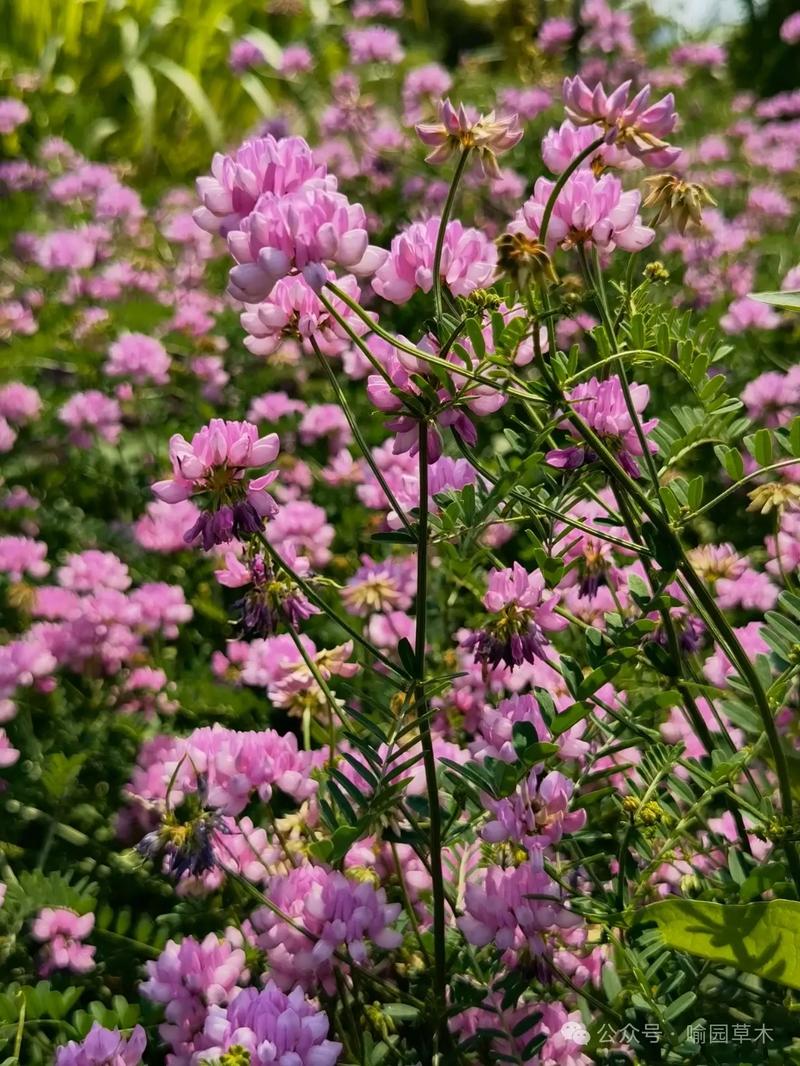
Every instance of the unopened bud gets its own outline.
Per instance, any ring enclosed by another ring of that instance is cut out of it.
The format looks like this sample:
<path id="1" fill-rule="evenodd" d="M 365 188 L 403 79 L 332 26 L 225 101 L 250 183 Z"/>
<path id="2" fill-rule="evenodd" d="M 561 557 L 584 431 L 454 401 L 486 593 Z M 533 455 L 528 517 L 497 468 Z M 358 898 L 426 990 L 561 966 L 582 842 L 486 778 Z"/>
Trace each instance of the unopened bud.
<path id="1" fill-rule="evenodd" d="M 660 260 L 657 260 L 647 264 L 644 270 L 645 277 L 651 281 L 656 282 L 664 282 L 668 281 L 670 276 L 669 272 Z"/>

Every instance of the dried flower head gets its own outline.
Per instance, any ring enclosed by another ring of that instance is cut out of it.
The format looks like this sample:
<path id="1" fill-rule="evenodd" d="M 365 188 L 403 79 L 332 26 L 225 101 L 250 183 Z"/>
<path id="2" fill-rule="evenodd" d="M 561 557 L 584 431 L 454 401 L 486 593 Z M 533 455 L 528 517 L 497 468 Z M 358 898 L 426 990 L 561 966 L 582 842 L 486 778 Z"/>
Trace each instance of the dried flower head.
<path id="1" fill-rule="evenodd" d="M 787 508 L 800 506 L 800 485 L 789 482 L 779 481 L 760 486 L 755 489 L 748 494 L 751 502 L 748 507 L 747 511 L 767 514 L 774 510 L 783 510 Z"/>
<path id="2" fill-rule="evenodd" d="M 509 276 L 519 291 L 526 291 L 532 282 L 552 284 L 558 284 L 558 279 L 552 261 L 543 244 L 521 231 L 504 233 L 496 241 L 498 252 L 498 269 Z"/>
<path id="3" fill-rule="evenodd" d="M 702 212 L 703 206 L 715 206 L 716 202 L 702 184 L 684 181 L 670 174 L 658 174 L 644 179 L 647 192 L 642 204 L 643 208 L 656 208 L 656 213 L 652 221 L 654 227 L 672 220 L 681 234 L 692 228 L 703 229 Z"/>

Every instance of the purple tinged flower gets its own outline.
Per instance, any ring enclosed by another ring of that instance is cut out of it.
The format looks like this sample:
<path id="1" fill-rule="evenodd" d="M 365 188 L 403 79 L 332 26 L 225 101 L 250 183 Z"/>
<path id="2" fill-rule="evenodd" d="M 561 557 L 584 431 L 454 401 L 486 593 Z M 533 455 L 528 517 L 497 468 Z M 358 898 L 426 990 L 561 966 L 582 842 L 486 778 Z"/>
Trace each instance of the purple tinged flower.
<path id="1" fill-rule="evenodd" d="M 226 236 L 230 230 L 237 229 L 254 208 L 259 198 L 267 193 L 282 197 L 298 190 L 308 183 L 332 189 L 336 189 L 336 178 L 326 175 L 325 167 L 316 163 L 308 143 L 302 137 L 287 137 L 280 139 L 269 135 L 247 140 L 231 155 L 216 153 L 212 159 L 211 174 L 197 179 L 197 191 L 203 205 L 194 212 L 195 222 L 204 230 Z"/>
<path id="2" fill-rule="evenodd" d="M 351 28 L 344 33 L 349 49 L 351 63 L 357 66 L 372 63 L 384 63 L 399 64 L 405 56 L 398 33 L 390 28 L 381 26 L 372 26 L 363 28 Z"/>
<path id="3" fill-rule="evenodd" d="M 342 1050 L 342 1044 L 327 1039 L 330 1021 L 314 1002 L 307 997 L 299 984 L 286 994 L 270 979 L 263 989 L 246 988 L 226 1007 L 211 1005 L 203 1032 L 203 1049 L 196 1058 L 197 1064 L 216 1062 L 229 1051 L 244 1053 L 248 1057 L 234 1060 L 248 1062 L 252 1066 L 334 1066 Z"/>
<path id="4" fill-rule="evenodd" d="M 572 832 L 583 827 L 587 821 L 585 809 L 569 813 L 569 805 L 574 789 L 573 783 L 557 771 L 544 774 L 540 768 L 534 768 L 511 796 L 497 801 L 486 795 L 483 800 L 492 817 L 482 831 L 483 839 L 491 843 L 511 841 L 529 849 L 541 849 L 558 843 L 564 832 Z"/>
<path id="5" fill-rule="evenodd" d="M 202 511 L 195 524 L 185 535 L 188 544 L 201 537 L 205 550 L 238 537 L 245 538 L 249 535 L 261 532 L 264 518 L 277 515 L 277 506 L 266 489 L 278 475 L 277 470 L 248 481 L 245 475 L 248 469 L 262 467 L 274 461 L 279 451 L 279 441 L 276 433 L 259 438 L 257 427 L 250 423 L 213 419 L 208 425 L 197 432 L 189 443 L 180 433 L 170 439 L 170 454 L 173 471 L 173 477 L 153 484 L 153 491 L 160 500 L 173 504 L 186 500 L 197 493 L 206 493 L 212 510 Z"/>
<path id="6" fill-rule="evenodd" d="M 159 1026 L 159 1033 L 172 1051 L 175 1062 L 187 1066 L 192 1062 L 194 1053 L 209 1044 L 201 1035 L 211 1006 L 227 1004 L 239 994 L 249 977 L 244 950 L 234 945 L 242 939 L 236 930 L 227 930 L 224 940 L 210 932 L 202 941 L 187 936 L 179 943 L 169 940 L 158 958 L 145 964 L 148 979 L 140 985 L 140 991 L 148 1000 L 165 1005 L 165 1022 Z"/>
<path id="7" fill-rule="evenodd" d="M 128 1038 L 124 1038 L 118 1030 L 107 1030 L 95 1021 L 89 1032 L 81 1043 L 72 1041 L 56 1050 L 55 1066 L 140 1066 L 147 1042 L 145 1030 L 139 1025 L 135 1026 Z"/>
<path id="8" fill-rule="evenodd" d="M 283 51 L 279 67 L 280 73 L 286 77 L 290 77 L 309 72 L 313 69 L 314 63 L 313 56 L 306 46 L 302 44 L 293 44 L 286 47 Z"/>
<path id="9" fill-rule="evenodd" d="M 625 147 L 630 154 L 640 159 L 647 165 L 661 168 L 671 166 L 680 155 L 681 149 L 670 146 L 665 140 L 674 130 L 678 116 L 674 109 L 674 99 L 671 93 L 655 104 L 648 106 L 651 92 L 650 85 L 645 86 L 630 100 L 631 81 L 626 81 L 608 95 L 600 82 L 591 90 L 580 76 L 564 79 L 563 96 L 567 116 L 577 125 L 600 124 L 607 132 L 608 141 Z"/>
<path id="10" fill-rule="evenodd" d="M 309 990 L 320 985 L 328 992 L 336 988 L 333 973 L 335 952 L 344 952 L 361 965 L 369 960 L 369 943 L 385 950 L 393 950 L 402 942 L 401 934 L 390 928 L 402 909 L 400 904 L 386 902 L 386 892 L 365 881 L 356 881 L 337 871 L 330 871 L 319 867 L 300 866 L 274 878 L 266 894 L 279 909 L 294 920 L 291 926 L 271 910 L 262 907 L 252 915 L 253 923 L 258 932 L 257 943 L 266 952 L 273 978 L 281 987 L 288 988 L 297 983 Z M 296 924 L 311 934 L 310 938 L 297 929 Z"/>
<path id="11" fill-rule="evenodd" d="M 516 963 L 522 953 L 536 958 L 546 953 L 548 942 L 554 934 L 572 929 L 581 924 L 582 919 L 563 905 L 558 887 L 542 868 L 540 858 L 505 868 L 494 866 L 488 868 L 482 880 L 470 880 L 465 889 L 465 914 L 458 919 L 458 925 L 468 942 L 479 948 L 493 942 L 508 963 Z"/>
<path id="12" fill-rule="evenodd" d="M 562 630 L 568 623 L 554 611 L 560 600 L 559 593 L 547 589 L 540 570 L 529 572 L 516 561 L 510 569 L 492 569 L 489 574 L 488 588 L 483 600 L 484 607 L 495 616 L 477 633 L 467 639 L 465 646 L 473 651 L 476 660 L 488 667 L 498 666 L 502 661 L 512 670 L 526 661 L 532 663 L 538 657 L 543 657 L 547 640 L 546 633 Z"/>
<path id="13" fill-rule="evenodd" d="M 638 190 L 623 191 L 622 184 L 616 176 L 606 172 L 596 179 L 590 169 L 578 169 L 568 179 L 555 202 L 546 237 L 546 249 L 552 253 L 556 247 L 570 249 L 578 245 L 594 245 L 603 252 L 611 252 L 617 246 L 626 251 L 640 251 L 654 241 L 655 233 L 652 228 L 643 225 L 638 211 L 642 197 Z M 537 179 L 532 197 L 522 206 L 509 227 L 509 232 L 521 232 L 534 239 L 538 239 L 545 209 L 555 186 L 554 182 L 542 177 Z"/>
<path id="14" fill-rule="evenodd" d="M 385 613 L 396 610 L 406 611 L 410 608 L 416 588 L 416 561 L 414 556 L 391 557 L 381 562 L 374 561 L 368 556 L 362 554 L 360 567 L 342 590 L 342 600 L 349 612 L 358 616 L 367 616 L 374 613 Z"/>
<path id="15" fill-rule="evenodd" d="M 264 54 L 256 44 L 247 38 L 244 37 L 232 43 L 228 58 L 228 65 L 233 72 L 238 74 L 261 65 L 265 62 Z"/>
<path id="16" fill-rule="evenodd" d="M 619 459 L 621 465 L 631 477 L 638 477 L 640 473 L 635 457 L 642 456 L 642 447 L 627 406 L 619 379 L 616 375 L 601 381 L 594 377 L 571 390 L 568 397 L 570 410 L 578 416 L 606 442 Z M 550 465 L 564 469 L 576 469 L 597 459 L 589 447 L 582 443 L 565 449 L 554 449 L 547 453 L 546 460 Z M 649 387 L 634 383 L 629 386 L 635 412 L 642 416 L 649 399 Z M 641 427 L 645 437 L 658 425 L 658 419 L 642 421 Z M 582 442 L 577 430 L 568 419 L 559 424 Z M 650 452 L 657 452 L 657 444 L 647 441 Z"/>
<path id="17" fill-rule="evenodd" d="M 372 279 L 372 288 L 382 297 L 396 304 L 406 303 L 418 289 L 426 293 L 433 287 L 433 269 L 436 241 L 441 219 L 434 217 L 427 220 L 413 223 L 394 237 L 387 257 Z M 450 220 L 446 227 L 441 262 L 441 279 L 454 296 L 465 296 L 477 289 L 487 287 L 492 283 L 497 263 L 497 249 L 480 229 L 464 227 L 459 220 Z"/>
<path id="18" fill-rule="evenodd" d="M 414 129 L 422 143 L 433 150 L 426 158 L 426 162 L 437 165 L 447 162 L 456 151 L 474 150 L 478 154 L 484 174 L 495 179 L 501 175 L 496 158 L 517 145 L 523 136 L 516 114 L 497 117 L 493 111 L 483 116 L 461 104 L 455 109 L 448 98 L 439 103 L 439 123 L 419 123 Z"/>
<path id="19" fill-rule="evenodd" d="M 241 612 L 242 632 L 249 638 L 261 638 L 274 635 L 281 622 L 288 622 L 291 628 L 297 629 L 301 623 L 319 612 L 306 598 L 289 577 L 282 573 L 276 573 L 269 559 L 257 554 L 245 566 L 232 552 L 225 556 L 226 568 L 216 572 L 217 580 L 223 585 L 234 588 L 246 588 L 244 595 L 234 606 Z M 305 578 L 310 574 L 310 565 L 306 558 L 298 557 L 292 544 L 286 543 L 281 552 L 294 572 Z"/>

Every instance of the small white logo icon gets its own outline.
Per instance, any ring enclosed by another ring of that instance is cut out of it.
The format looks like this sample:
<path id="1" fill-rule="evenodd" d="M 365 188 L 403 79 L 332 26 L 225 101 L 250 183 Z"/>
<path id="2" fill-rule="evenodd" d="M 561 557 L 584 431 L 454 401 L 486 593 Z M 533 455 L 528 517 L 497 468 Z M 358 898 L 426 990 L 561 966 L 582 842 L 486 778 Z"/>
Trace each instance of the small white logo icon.
<path id="1" fill-rule="evenodd" d="M 577 1044 L 582 1045 L 587 1044 L 590 1040 L 590 1034 L 582 1022 L 578 1021 L 568 1021 L 562 1026 L 561 1033 L 565 1038 L 572 1041 Z"/>

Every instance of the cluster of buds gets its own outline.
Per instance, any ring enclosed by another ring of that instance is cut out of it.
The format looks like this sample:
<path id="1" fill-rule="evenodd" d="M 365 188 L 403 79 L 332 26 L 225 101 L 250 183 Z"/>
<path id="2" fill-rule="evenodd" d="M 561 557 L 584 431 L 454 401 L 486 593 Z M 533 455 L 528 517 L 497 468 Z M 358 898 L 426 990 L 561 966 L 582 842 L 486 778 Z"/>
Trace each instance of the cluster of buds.
<path id="1" fill-rule="evenodd" d="M 666 813 L 659 803 L 655 801 L 642 802 L 637 796 L 629 795 L 622 800 L 623 811 L 630 816 L 633 823 L 645 827 L 650 827 L 666 821 L 668 817 Z"/>
<path id="2" fill-rule="evenodd" d="M 655 260 L 645 265 L 644 274 L 647 279 L 652 282 L 667 282 L 670 277 L 669 271 L 660 260 Z"/>

